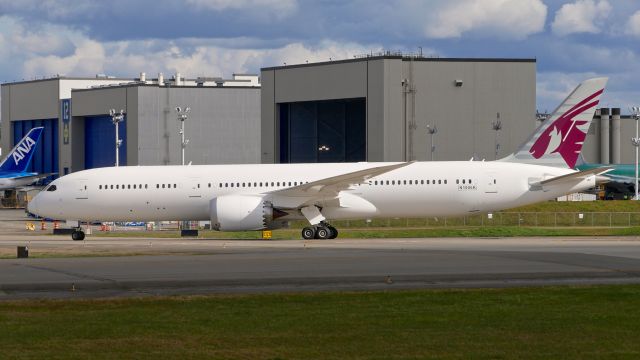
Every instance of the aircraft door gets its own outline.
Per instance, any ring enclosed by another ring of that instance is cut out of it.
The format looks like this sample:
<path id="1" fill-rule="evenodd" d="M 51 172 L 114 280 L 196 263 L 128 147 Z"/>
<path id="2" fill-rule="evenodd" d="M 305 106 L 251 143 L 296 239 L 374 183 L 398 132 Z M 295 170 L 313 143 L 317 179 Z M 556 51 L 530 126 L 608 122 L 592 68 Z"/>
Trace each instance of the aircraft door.
<path id="1" fill-rule="evenodd" d="M 75 184 L 75 188 L 73 190 L 75 194 L 74 193 L 74 198 L 79 200 L 88 199 L 89 195 L 88 182 L 89 181 L 85 179 L 81 179 Z"/>
<path id="2" fill-rule="evenodd" d="M 188 194 L 189 198 L 201 198 L 202 196 L 202 188 L 201 179 L 199 178 L 189 178 L 187 184 L 188 190 Z"/>
<path id="3" fill-rule="evenodd" d="M 484 192 L 488 194 L 494 194 L 498 193 L 498 188 L 497 179 L 495 173 L 487 173 L 485 177 L 484 178 Z"/>

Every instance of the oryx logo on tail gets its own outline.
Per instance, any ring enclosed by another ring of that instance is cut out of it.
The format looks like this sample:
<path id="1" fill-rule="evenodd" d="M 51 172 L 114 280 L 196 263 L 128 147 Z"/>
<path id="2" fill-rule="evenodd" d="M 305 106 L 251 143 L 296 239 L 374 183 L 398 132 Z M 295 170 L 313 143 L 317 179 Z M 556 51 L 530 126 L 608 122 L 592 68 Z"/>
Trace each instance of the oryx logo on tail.
<path id="1" fill-rule="evenodd" d="M 26 171 L 35 152 L 39 140 L 43 131 L 43 127 L 38 127 L 30 130 L 10 152 L 0 165 L 0 172 L 5 172 L 18 173 Z"/>
<path id="2" fill-rule="evenodd" d="M 599 104 L 599 97 L 602 93 L 604 89 L 600 89 L 566 111 L 555 120 L 546 129 L 533 145 L 529 151 L 534 158 L 538 159 L 545 155 L 559 153 L 570 167 L 574 167 L 585 139 L 589 124 L 589 120 L 575 119 L 581 114 L 588 112 L 589 117 L 593 117 L 593 109 Z"/>
<path id="3" fill-rule="evenodd" d="M 549 166 L 574 168 L 583 145 L 597 106 L 608 79 L 604 77 L 586 80 L 579 84 L 554 111 L 550 117 L 542 123 L 530 137 L 512 154 L 499 161 L 526 163 Z"/>

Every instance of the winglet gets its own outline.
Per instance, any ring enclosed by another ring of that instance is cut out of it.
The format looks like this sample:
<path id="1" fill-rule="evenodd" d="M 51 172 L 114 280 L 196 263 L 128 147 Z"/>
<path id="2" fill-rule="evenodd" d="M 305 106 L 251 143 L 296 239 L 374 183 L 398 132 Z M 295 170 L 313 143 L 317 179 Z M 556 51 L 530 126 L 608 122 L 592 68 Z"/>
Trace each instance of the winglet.
<path id="1" fill-rule="evenodd" d="M 37 127 L 30 130 L 10 152 L 0 165 L 0 172 L 24 172 L 28 167 L 34 154 L 43 129 L 43 127 Z"/>

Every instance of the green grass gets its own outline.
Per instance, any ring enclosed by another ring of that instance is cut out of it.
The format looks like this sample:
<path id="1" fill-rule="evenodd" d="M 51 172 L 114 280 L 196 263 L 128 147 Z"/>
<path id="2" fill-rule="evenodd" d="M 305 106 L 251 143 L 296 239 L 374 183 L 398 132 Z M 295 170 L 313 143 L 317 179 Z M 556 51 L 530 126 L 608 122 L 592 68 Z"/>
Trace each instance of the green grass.
<path id="1" fill-rule="evenodd" d="M 614 200 L 612 201 L 594 201 L 572 202 L 547 201 L 521 207 L 510 209 L 504 211 L 511 212 L 640 212 L 640 201 L 622 200 Z"/>
<path id="2" fill-rule="evenodd" d="M 340 228 L 340 238 L 419 238 L 442 237 L 521 237 L 544 236 L 635 236 L 640 235 L 640 227 L 538 227 L 516 226 L 491 226 L 481 227 L 467 226 L 465 227 L 408 228 L 364 228 L 358 229 Z M 90 237 L 145 237 L 176 238 L 180 237 L 179 232 L 171 231 L 136 232 L 132 231 L 125 232 L 96 232 Z M 223 232 L 205 230 L 199 232 L 199 238 L 212 239 L 261 239 L 261 231 Z M 300 229 L 282 229 L 273 231 L 273 240 L 280 240 L 301 239 Z"/>
<path id="3" fill-rule="evenodd" d="M 542 359 L 626 358 L 633 359 L 640 357 L 640 286 L 601 286 L 597 287 L 565 287 L 476 290 L 439 290 L 349 293 L 289 294 L 66 301 L 0 302 L 0 358 L 111 359 L 171 359 L 175 358 L 206 359 L 391 359 L 418 358 L 462 359 L 509 358 Z"/>

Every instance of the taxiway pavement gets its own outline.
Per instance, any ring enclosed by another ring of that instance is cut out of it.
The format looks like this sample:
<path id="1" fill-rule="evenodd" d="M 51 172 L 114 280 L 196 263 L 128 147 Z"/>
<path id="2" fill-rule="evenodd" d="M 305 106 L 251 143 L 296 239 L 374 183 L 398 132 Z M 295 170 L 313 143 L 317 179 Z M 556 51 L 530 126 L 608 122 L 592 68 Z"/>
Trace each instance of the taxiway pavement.
<path id="1" fill-rule="evenodd" d="M 640 237 L 612 237 L 594 238 L 574 237 L 386 239 L 288 240 L 213 240 L 199 239 L 89 238 L 81 242 L 73 242 L 65 236 L 22 236 L 0 233 L 0 249 L 14 249 L 19 245 L 28 245 L 32 255 L 46 252 L 54 258 L 0 259 L 0 299 L 41 298 L 60 298 L 186 294 L 347 290 L 381 290 L 425 288 L 532 286 L 566 284 L 599 284 L 640 283 Z M 78 256 L 56 258 L 57 253 Z M 110 255 L 97 257 L 86 256 L 91 254 Z"/>

